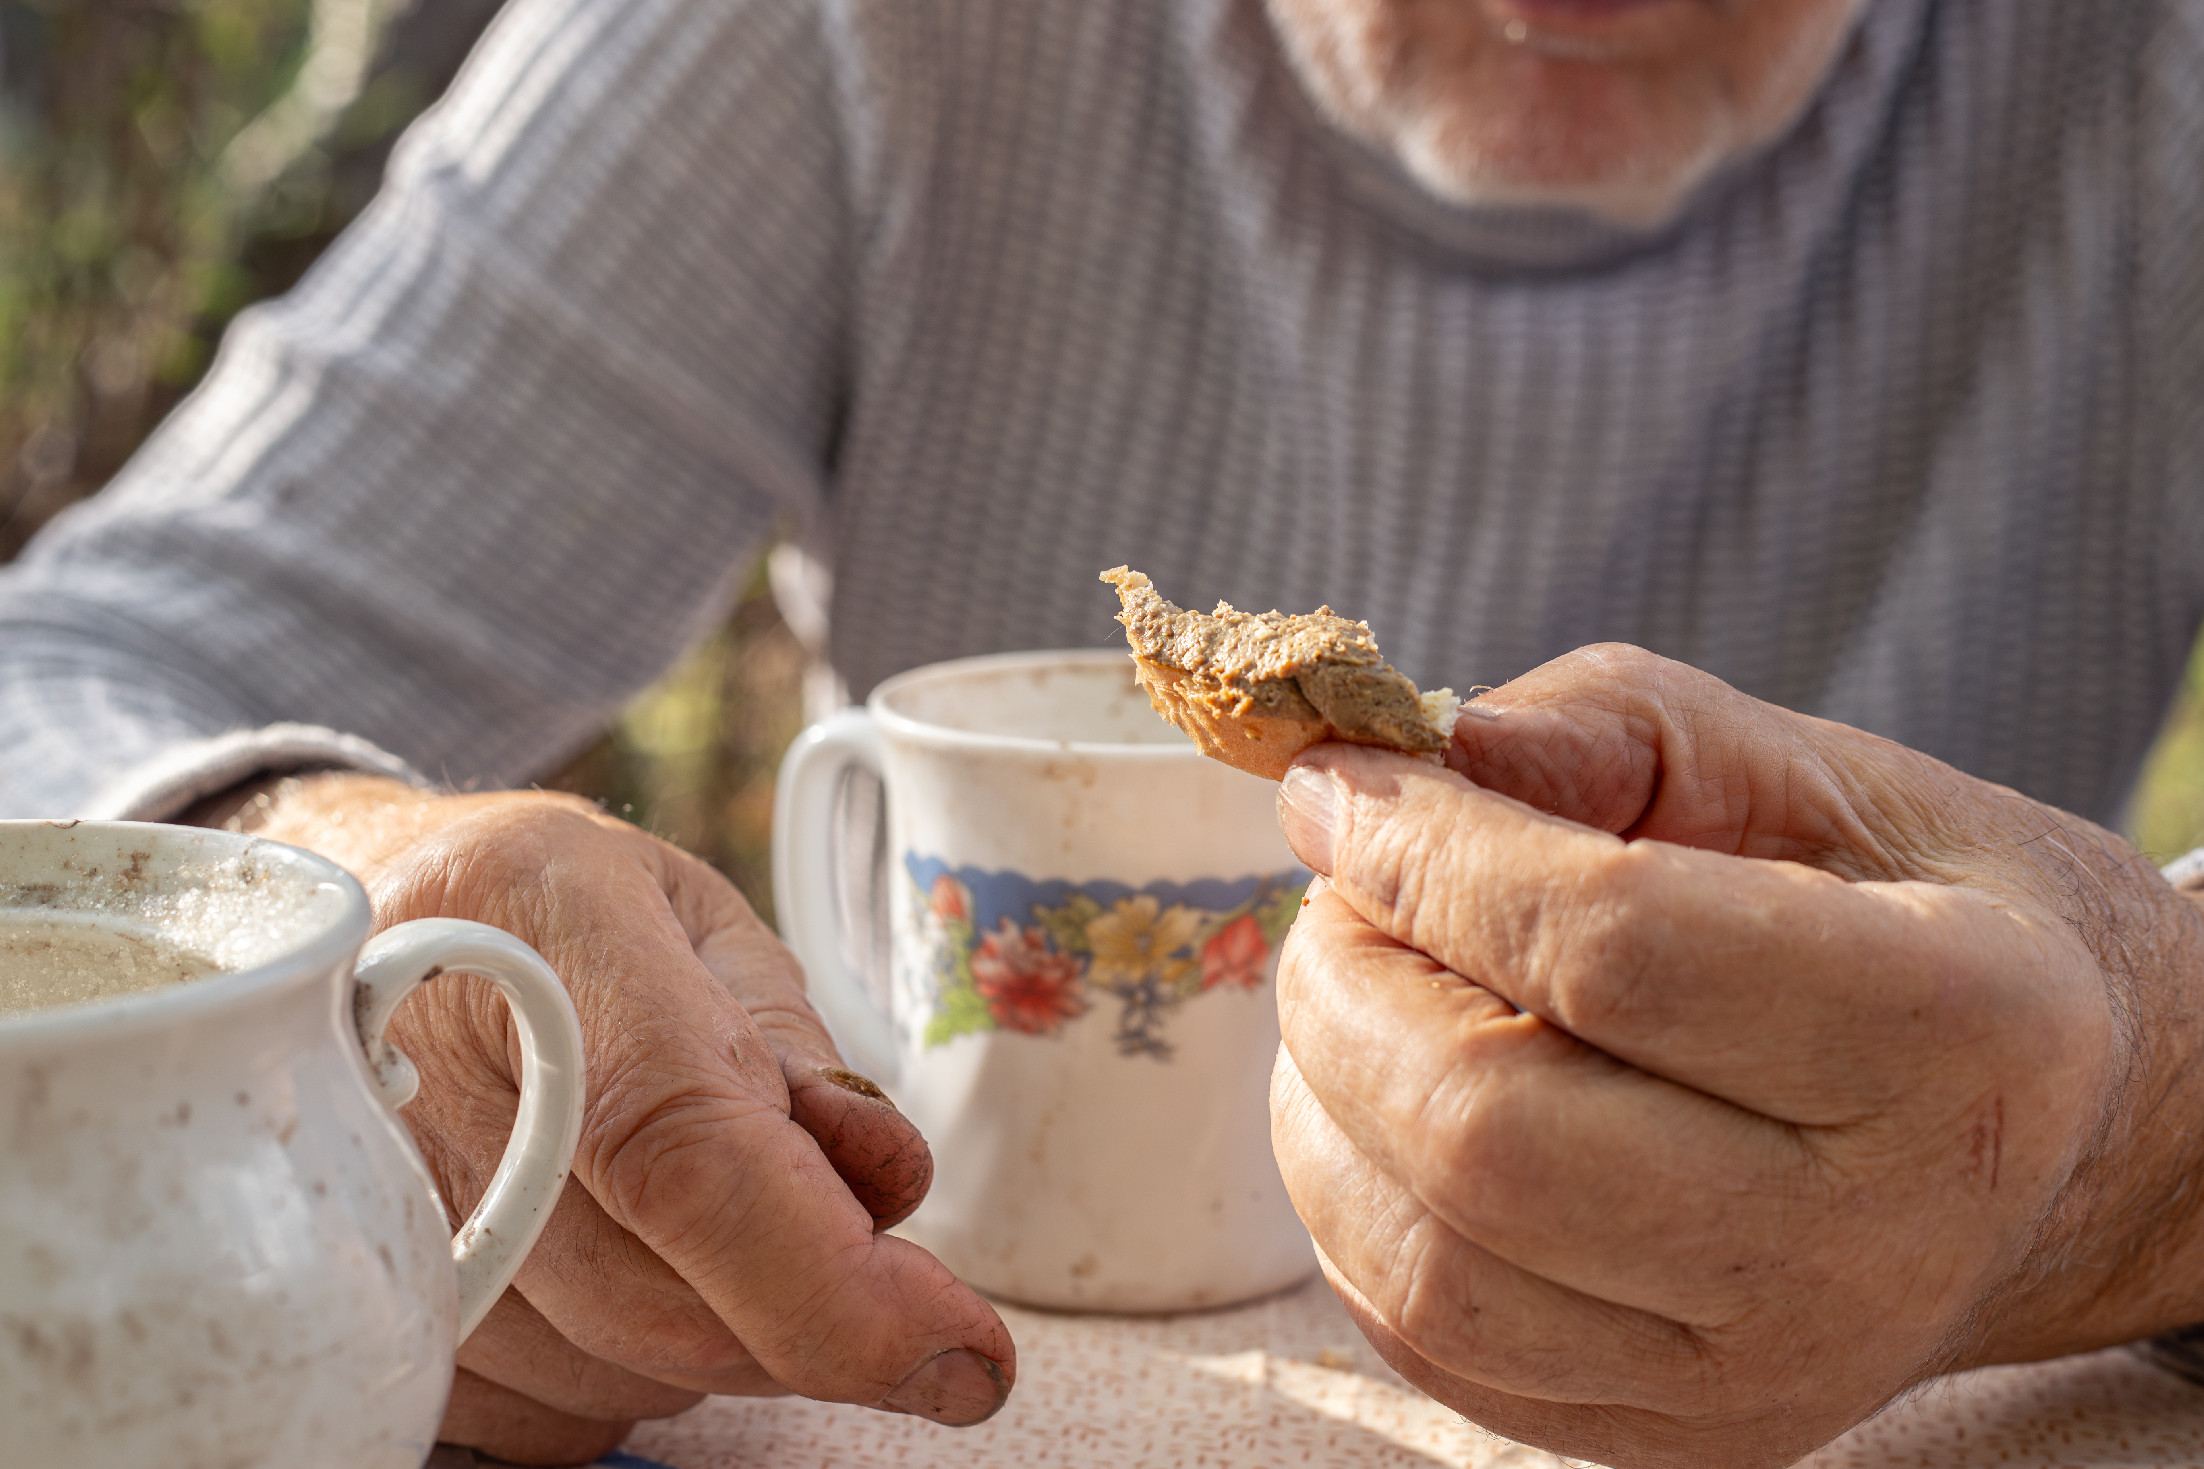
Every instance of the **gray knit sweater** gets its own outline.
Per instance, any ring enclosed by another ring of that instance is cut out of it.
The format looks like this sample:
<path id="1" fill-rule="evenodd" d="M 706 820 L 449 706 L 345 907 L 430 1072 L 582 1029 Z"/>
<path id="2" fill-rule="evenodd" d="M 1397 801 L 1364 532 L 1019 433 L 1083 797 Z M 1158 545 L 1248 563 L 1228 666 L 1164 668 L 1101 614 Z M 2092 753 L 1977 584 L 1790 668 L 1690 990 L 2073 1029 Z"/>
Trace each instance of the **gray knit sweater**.
<path id="1" fill-rule="evenodd" d="M 2204 0 L 1876 0 L 1823 94 L 1789 137 L 1710 184 L 1676 227 L 1645 237 L 1562 216 L 1449 209 L 1322 124 L 1284 66 L 1257 0 L 515 0 L 451 96 L 404 144 L 385 194 L 294 295 L 239 321 L 211 378 L 106 493 L 54 526 L 0 580 L 0 814 L 164 810 L 255 765 L 321 757 L 499 784 L 555 763 L 717 617 L 756 550 L 785 533 L 831 573 L 827 654 L 854 693 L 915 663 L 986 650 L 1110 642 L 1113 599 L 1095 571 L 1131 562 L 1181 602 L 1348 610 L 1421 682 L 1496 684 L 1584 641 L 1625 638 L 1701 666 L 1764 698 L 1864 726 L 2097 819 L 2114 813 L 2170 697 L 2204 603 Z M 189 743 L 286 720 L 313 727 Z"/>

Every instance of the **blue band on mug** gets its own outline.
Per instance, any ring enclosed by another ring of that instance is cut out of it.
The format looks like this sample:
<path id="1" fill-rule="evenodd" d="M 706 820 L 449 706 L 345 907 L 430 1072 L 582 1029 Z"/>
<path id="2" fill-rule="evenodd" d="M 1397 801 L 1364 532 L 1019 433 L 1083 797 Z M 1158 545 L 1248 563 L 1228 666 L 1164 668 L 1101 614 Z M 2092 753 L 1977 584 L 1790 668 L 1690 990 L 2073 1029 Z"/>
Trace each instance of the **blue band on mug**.
<path id="1" fill-rule="evenodd" d="M 1311 874 L 1301 868 L 1243 878 L 1151 883 L 1137 889 L 1120 882 L 1037 880 L 1015 872 L 986 872 L 912 852 L 904 854 L 903 867 L 916 891 L 916 970 L 933 989 L 922 1041 L 929 1050 L 963 1035 L 1000 1031 L 1049 1037 L 1098 1006 L 1117 1005 L 1115 1042 L 1121 1054 L 1168 1061 L 1174 1052 L 1162 1033 L 1167 1018 L 1181 1005 L 1213 989 L 1255 990 L 1270 978 L 1277 950 L 1300 907 Z"/>

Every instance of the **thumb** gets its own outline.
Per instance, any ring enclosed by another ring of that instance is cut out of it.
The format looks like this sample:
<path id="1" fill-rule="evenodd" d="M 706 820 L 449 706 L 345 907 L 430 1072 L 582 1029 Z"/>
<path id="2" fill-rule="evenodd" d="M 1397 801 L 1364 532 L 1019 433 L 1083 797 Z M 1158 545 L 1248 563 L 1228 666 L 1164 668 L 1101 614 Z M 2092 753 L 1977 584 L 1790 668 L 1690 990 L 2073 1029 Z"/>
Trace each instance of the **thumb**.
<path id="1" fill-rule="evenodd" d="M 1554 660 L 1466 706 L 1447 756 L 1448 765 L 1477 785 L 1548 814 L 1610 833 L 1753 858 L 1801 862 L 1859 880 L 1917 876 L 1916 843 L 1940 827 L 1959 773 L 1917 752 L 1855 729 L 1781 709 L 1739 692 L 1711 675 L 1625 644 L 1588 646 Z"/>

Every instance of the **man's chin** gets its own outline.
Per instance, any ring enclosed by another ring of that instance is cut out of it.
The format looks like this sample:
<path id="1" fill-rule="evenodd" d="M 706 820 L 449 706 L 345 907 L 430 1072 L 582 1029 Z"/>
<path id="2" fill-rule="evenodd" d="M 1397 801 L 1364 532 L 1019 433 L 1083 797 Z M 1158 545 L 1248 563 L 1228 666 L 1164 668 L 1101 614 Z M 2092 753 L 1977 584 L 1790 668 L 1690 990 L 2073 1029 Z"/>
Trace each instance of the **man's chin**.
<path id="1" fill-rule="evenodd" d="M 1654 229 L 1674 219 L 1707 176 L 1742 151 L 1738 121 L 1718 98 L 1641 94 L 1629 81 L 1579 66 L 1575 71 L 1593 73 L 1518 90 L 1495 105 L 1491 93 L 1464 103 L 1410 101 L 1385 113 L 1363 135 L 1392 155 L 1425 190 L 1446 203 L 1468 206 L 1568 209 L 1634 229 Z"/>
<path id="2" fill-rule="evenodd" d="M 1695 0 L 1266 0 L 1277 33 L 1306 91 L 1338 127 L 1394 156 L 1425 190 L 1457 204 L 1566 207 L 1632 227 L 1656 227 L 1675 217 L 1711 173 L 1773 139 L 1798 116 L 1827 75 L 1866 0 L 1763 0 L 1733 9 Z"/>
<path id="3" fill-rule="evenodd" d="M 1549 179 L 1461 169 L 1442 157 L 1420 158 L 1413 148 L 1402 148 L 1396 155 L 1419 186 L 1444 203 L 1466 208 L 1561 211 L 1585 215 L 1624 230 L 1653 233 L 1673 222 L 1711 169 L 1702 166 L 1666 179 Z"/>

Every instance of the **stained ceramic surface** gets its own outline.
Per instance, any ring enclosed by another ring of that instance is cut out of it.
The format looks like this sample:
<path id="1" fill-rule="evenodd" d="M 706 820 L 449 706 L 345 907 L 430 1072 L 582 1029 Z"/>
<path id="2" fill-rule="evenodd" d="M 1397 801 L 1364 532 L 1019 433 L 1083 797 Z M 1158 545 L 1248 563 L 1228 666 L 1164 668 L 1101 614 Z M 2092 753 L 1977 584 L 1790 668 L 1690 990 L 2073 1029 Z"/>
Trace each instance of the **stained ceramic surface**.
<path id="1" fill-rule="evenodd" d="M 92 1469 L 142 1469 L 155 1465 L 415 1469 L 432 1448 L 464 1315 L 450 1223 L 418 1154 L 387 1103 L 411 1094 L 411 1069 L 385 1047 L 379 1076 L 369 1073 L 356 1012 L 353 962 L 369 932 L 369 908 L 356 883 L 320 858 L 223 834 L 144 826 L 0 822 L 0 910 L 96 910 L 112 920 L 205 921 L 201 950 L 244 942 L 240 968 L 152 993 L 0 1018 L 0 1463 Z M 469 1295 L 501 1291 L 564 1177 L 580 1100 L 571 1078 L 540 1093 L 553 1119 L 518 1150 L 542 1153 L 519 1182 L 520 1205 L 489 1221 L 500 1240 Z M 451 940 L 521 950 L 516 940 L 472 924 L 385 937 L 382 998 L 392 1004 L 441 958 L 463 959 Z M 571 1068 L 580 1039 L 557 979 L 546 970 L 523 1019 Z"/>
<path id="2" fill-rule="evenodd" d="M 968 1281 L 1007 1299 L 1067 1309 L 1154 1311 L 1216 1306 L 1277 1290 L 1310 1274 L 1315 1260 L 1269 1151 L 1268 1084 L 1279 1041 L 1272 974 L 1306 879 L 1276 826 L 1274 785 L 1204 759 L 1149 708 L 1120 653 L 1000 655 L 917 670 L 881 685 L 865 711 L 849 711 L 801 738 L 784 767 L 776 827 L 776 884 L 784 926 L 847 1053 L 857 1053 L 931 1141 L 937 1165 L 932 1194 L 904 1229 Z M 876 772 L 886 784 L 893 961 L 886 1007 L 843 965 L 827 843 L 832 793 L 852 764 Z"/>

